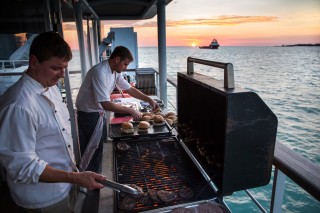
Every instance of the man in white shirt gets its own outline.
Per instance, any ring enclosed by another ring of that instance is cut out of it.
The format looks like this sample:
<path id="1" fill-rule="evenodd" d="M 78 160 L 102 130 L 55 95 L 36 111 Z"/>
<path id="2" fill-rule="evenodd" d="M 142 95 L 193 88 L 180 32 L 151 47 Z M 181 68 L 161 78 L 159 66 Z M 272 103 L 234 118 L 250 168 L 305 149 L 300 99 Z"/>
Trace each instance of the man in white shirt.
<path id="1" fill-rule="evenodd" d="M 131 96 L 149 103 L 151 107 L 155 110 L 159 109 L 159 105 L 151 98 L 130 85 L 124 78 L 121 72 L 127 69 L 127 67 L 133 60 L 131 52 L 125 46 L 118 46 L 113 51 L 109 59 L 102 62 L 92 67 L 88 72 L 80 88 L 76 101 L 76 105 L 78 112 L 78 126 L 81 152 L 83 157 L 80 165 L 80 169 L 92 171 L 99 171 L 99 167 L 102 157 L 103 142 L 106 138 L 105 111 L 130 114 L 134 120 L 139 120 L 141 116 L 141 113 L 135 109 L 119 105 L 112 102 L 110 97 L 116 85 L 120 89 L 125 90 Z M 93 147 L 96 152 L 90 154 L 88 151 Z"/>
<path id="2" fill-rule="evenodd" d="M 64 77 L 64 73 L 72 54 L 69 46 L 56 32 L 46 32 L 38 35 L 31 44 L 29 56 L 29 66 L 23 76 L 0 97 L 0 163 L 5 168 L 7 181 L 12 197 L 16 204 L 24 208 L 29 212 L 73 212 L 69 194 L 73 184 L 79 185 L 89 189 L 99 189 L 103 187 L 97 180 L 102 180 L 106 178 L 99 174 L 91 172 L 77 172 L 74 156 L 69 113 L 66 106 L 62 100 L 61 94 L 56 85 L 59 79 Z"/>

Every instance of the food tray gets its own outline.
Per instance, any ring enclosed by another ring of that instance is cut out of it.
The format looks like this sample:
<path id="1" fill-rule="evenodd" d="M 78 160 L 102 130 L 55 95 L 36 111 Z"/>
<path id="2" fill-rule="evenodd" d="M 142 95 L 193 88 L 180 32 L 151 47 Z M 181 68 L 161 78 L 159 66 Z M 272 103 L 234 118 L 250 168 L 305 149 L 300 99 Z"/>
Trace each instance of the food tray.
<path id="1" fill-rule="evenodd" d="M 130 139 L 142 137 L 150 137 L 165 136 L 172 135 L 171 131 L 173 129 L 166 121 L 164 125 L 158 126 L 154 126 L 152 121 L 150 121 L 150 126 L 148 130 L 148 132 L 140 132 L 138 131 L 138 127 L 139 121 L 134 121 L 136 122 L 130 122 L 132 123 L 134 128 L 134 132 L 132 133 L 122 133 L 121 130 L 121 123 L 114 124 L 110 124 L 109 132 L 109 137 L 113 139 L 113 140 Z"/>
<path id="2" fill-rule="evenodd" d="M 139 111 L 140 109 L 140 104 L 137 102 L 122 102 L 115 100 L 114 99 L 114 103 L 116 103 L 116 104 L 130 108 L 133 108 L 134 110 Z M 129 116 L 131 115 L 128 113 L 114 113 L 115 118 L 116 117 L 120 117 Z"/>

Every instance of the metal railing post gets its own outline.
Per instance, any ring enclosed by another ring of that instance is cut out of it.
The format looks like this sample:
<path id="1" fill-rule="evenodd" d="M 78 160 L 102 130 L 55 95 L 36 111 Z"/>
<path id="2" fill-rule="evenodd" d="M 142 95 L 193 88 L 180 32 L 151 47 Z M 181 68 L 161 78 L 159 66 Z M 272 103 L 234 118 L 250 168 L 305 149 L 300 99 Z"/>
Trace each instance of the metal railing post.
<path id="1" fill-rule="evenodd" d="M 194 66 L 192 61 L 188 59 L 190 58 L 190 59 L 192 58 L 188 57 L 187 64 L 187 73 L 189 74 L 193 74 L 194 72 Z"/>
<path id="2" fill-rule="evenodd" d="M 270 207 L 270 213 L 281 213 L 283 200 L 284 193 L 285 187 L 286 175 L 280 171 L 280 170 L 275 167 L 274 176 L 273 187 L 272 191 L 272 195 Z"/>
<path id="3" fill-rule="evenodd" d="M 229 63 L 228 62 L 224 70 L 224 87 L 227 88 L 232 89 L 230 88 L 235 88 L 234 79 L 234 75 L 233 64 Z"/>

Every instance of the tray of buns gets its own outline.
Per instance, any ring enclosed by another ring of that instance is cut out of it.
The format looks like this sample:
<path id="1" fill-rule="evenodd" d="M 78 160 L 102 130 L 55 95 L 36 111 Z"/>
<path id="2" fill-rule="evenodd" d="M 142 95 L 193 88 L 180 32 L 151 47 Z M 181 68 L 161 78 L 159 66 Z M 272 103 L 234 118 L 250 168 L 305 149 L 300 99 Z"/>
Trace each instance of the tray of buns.
<path id="1" fill-rule="evenodd" d="M 150 137 L 165 136 L 172 135 L 171 130 L 172 132 L 172 128 L 165 120 L 162 125 L 156 124 L 152 121 L 149 122 L 145 121 L 134 121 L 132 122 L 118 123 L 114 124 L 110 124 L 109 133 L 109 137 L 113 139 L 113 140 L 130 139 L 134 139 L 141 137 Z"/>

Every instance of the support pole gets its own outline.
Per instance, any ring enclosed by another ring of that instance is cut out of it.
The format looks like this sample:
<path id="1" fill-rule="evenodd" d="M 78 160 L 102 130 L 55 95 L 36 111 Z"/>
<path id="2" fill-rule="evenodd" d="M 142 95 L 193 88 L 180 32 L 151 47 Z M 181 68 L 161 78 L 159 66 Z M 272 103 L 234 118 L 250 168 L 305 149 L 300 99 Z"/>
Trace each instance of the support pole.
<path id="1" fill-rule="evenodd" d="M 85 52 L 86 52 L 84 44 L 83 25 L 83 19 L 82 15 L 81 2 L 75 2 L 74 5 L 74 13 L 76 21 L 76 26 L 79 43 L 79 48 L 81 67 L 81 73 L 82 81 L 84 80 L 87 70 L 86 59 Z"/>
<path id="2" fill-rule="evenodd" d="M 167 105 L 167 72 L 166 51 L 166 24 L 165 19 L 166 21 L 165 6 L 165 1 L 163 0 L 158 0 L 157 7 L 157 14 L 158 34 L 158 45 L 159 65 L 159 69 L 160 99 L 165 103 L 163 104 Z"/>
<path id="3" fill-rule="evenodd" d="M 75 112 L 73 106 L 73 102 L 72 98 L 70 80 L 69 71 L 67 68 L 65 71 L 65 76 L 64 81 L 66 93 L 67 106 L 70 116 L 71 130 L 73 141 L 74 153 L 77 166 L 80 162 L 81 155 L 80 152 L 80 145 L 78 139 L 78 135 L 76 119 Z M 52 27 L 57 30 L 62 37 L 63 37 L 62 16 L 61 6 L 61 2 L 59 1 L 54 1 L 54 14 L 56 14 L 56 19 L 55 26 Z"/>

